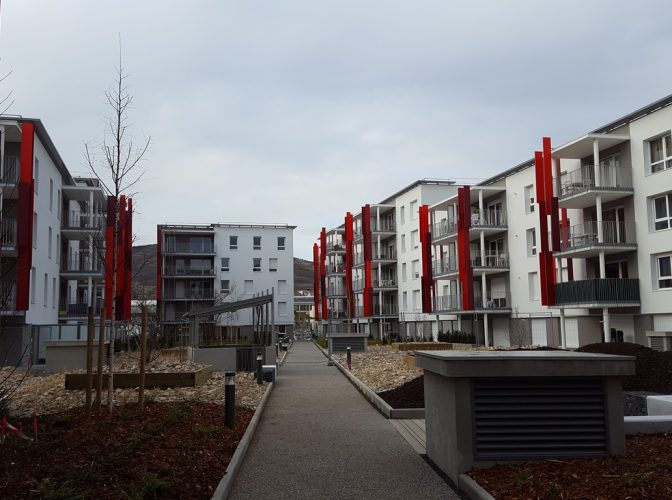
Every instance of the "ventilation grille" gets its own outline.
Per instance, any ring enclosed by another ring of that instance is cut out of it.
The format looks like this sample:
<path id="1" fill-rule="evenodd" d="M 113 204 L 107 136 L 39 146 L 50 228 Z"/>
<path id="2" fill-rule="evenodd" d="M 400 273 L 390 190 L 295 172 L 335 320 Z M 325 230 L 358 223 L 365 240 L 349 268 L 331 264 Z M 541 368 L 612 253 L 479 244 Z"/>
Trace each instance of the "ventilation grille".
<path id="1" fill-rule="evenodd" d="M 365 342 L 367 342 L 367 338 L 357 337 L 350 338 L 331 338 L 332 346 L 332 352 L 345 352 L 348 346 L 352 347 L 351 348 L 351 352 L 363 352 L 365 349 Z"/>
<path id="2" fill-rule="evenodd" d="M 474 380 L 474 422 L 475 458 L 480 461 L 501 460 L 545 459 L 552 457 L 585 456 L 599 456 L 607 454 L 606 410 L 603 384 L 601 380 L 552 379 L 546 380 L 515 379 L 499 380 L 482 380 Z"/>
<path id="3" fill-rule="evenodd" d="M 650 348 L 657 351 L 661 352 L 665 350 L 665 338 L 661 336 L 662 337 L 649 337 L 649 340 Z"/>

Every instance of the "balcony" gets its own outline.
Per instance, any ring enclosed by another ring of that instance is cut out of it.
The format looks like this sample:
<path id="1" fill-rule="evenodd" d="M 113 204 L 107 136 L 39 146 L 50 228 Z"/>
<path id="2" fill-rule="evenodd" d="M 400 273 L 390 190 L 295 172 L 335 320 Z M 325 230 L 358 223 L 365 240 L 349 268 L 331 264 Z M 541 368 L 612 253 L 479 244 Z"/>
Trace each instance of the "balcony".
<path id="1" fill-rule="evenodd" d="M 373 289 L 384 289 L 391 290 L 397 288 L 396 278 L 389 278 L 385 279 L 378 280 L 376 279 L 372 280 L 372 285 Z"/>
<path id="2" fill-rule="evenodd" d="M 566 173 L 556 180 L 555 189 L 559 202 L 559 208 L 581 209 L 595 205 L 597 196 L 601 195 L 603 204 L 621 198 L 632 195 L 634 191 L 632 180 L 632 168 L 604 164 L 597 167 L 593 165 L 587 165 Z"/>
<path id="3" fill-rule="evenodd" d="M 20 163 L 18 157 L 5 155 L 4 159 L 4 163 L 2 171 L 0 175 L 0 185 L 7 186 L 15 186 L 18 184 L 20 176 Z"/>
<path id="4" fill-rule="evenodd" d="M 601 252 L 608 254 L 614 254 L 638 249 L 635 239 L 635 222 L 601 221 L 588 221 L 581 224 L 571 226 L 565 239 L 562 234 L 561 248 L 560 252 L 554 252 L 555 256 L 566 258 L 584 258 L 595 257 Z"/>
<path id="5" fill-rule="evenodd" d="M 214 268 L 209 268 L 205 269 L 199 268 L 192 268 L 176 266 L 164 266 L 163 277 L 179 277 L 192 278 L 196 277 L 211 278 L 215 277 L 215 273 Z"/>
<path id="6" fill-rule="evenodd" d="M 363 306 L 356 306 L 355 309 L 355 317 L 360 317 L 358 318 L 364 317 L 363 308 Z"/>
<path id="7" fill-rule="evenodd" d="M 163 298 L 167 300 L 203 301 L 210 301 L 214 300 L 214 291 L 206 289 L 186 290 L 174 290 L 168 289 L 164 291 Z"/>
<path id="8" fill-rule="evenodd" d="M 509 267 L 507 255 L 503 253 L 485 253 L 484 261 L 479 254 L 471 256 L 471 264 L 475 274 L 492 274 L 508 270 Z"/>
<path id="9" fill-rule="evenodd" d="M 372 253 L 372 262 L 385 261 L 396 261 L 397 255 L 396 248 L 392 247 L 383 248 L 379 250 L 379 249 L 374 247 Z"/>
<path id="10" fill-rule="evenodd" d="M 103 268 L 101 259 L 94 253 L 87 251 L 80 252 L 72 252 L 64 256 L 61 263 L 61 273 L 64 274 L 89 275 L 100 275 Z"/>
<path id="11" fill-rule="evenodd" d="M 378 224 L 377 220 L 372 221 L 371 228 L 372 233 L 396 233 L 396 225 L 394 219 L 381 219 Z"/>
<path id="12" fill-rule="evenodd" d="M 340 242 L 336 243 L 332 242 L 327 242 L 327 254 L 332 253 L 345 253 L 345 249 L 344 244 Z"/>
<path id="13" fill-rule="evenodd" d="M 353 256 L 353 265 L 356 266 L 360 266 L 364 264 L 364 254 L 362 253 L 355 253 Z"/>
<path id="14" fill-rule="evenodd" d="M 343 297 L 346 295 L 344 286 L 340 285 L 331 285 L 327 287 L 327 296 L 330 297 Z"/>
<path id="15" fill-rule="evenodd" d="M 330 264 L 326 266 L 326 274 L 329 275 L 340 275 L 345 274 L 345 266 L 342 264 L 333 265 L 335 264 Z"/>
<path id="16" fill-rule="evenodd" d="M 11 252 L 17 250 L 17 223 L 16 219 L 4 218 L 0 220 L 0 249 L 4 252 Z"/>
<path id="17" fill-rule="evenodd" d="M 457 217 L 450 217 L 432 225 L 432 243 L 440 243 L 441 240 L 448 239 L 456 236 L 457 232 Z"/>
<path id="18" fill-rule="evenodd" d="M 0 315 L 12 315 L 16 313 L 16 287 L 14 282 L 5 282 L 0 284 Z"/>
<path id="19" fill-rule="evenodd" d="M 353 281 L 353 291 L 356 292 L 361 292 L 364 288 L 364 280 L 362 279 L 358 279 Z"/>
<path id="20" fill-rule="evenodd" d="M 168 241 L 162 251 L 163 254 L 175 254 L 198 255 L 216 255 L 216 245 L 211 242 L 204 242 L 200 241 L 192 242 L 182 242 Z"/>
<path id="21" fill-rule="evenodd" d="M 106 224 L 106 218 L 103 214 L 89 213 L 84 213 L 76 211 L 64 211 L 62 218 L 62 229 L 64 232 L 69 231 L 78 231 L 95 232 L 102 231 Z"/>
<path id="22" fill-rule="evenodd" d="M 347 314 L 343 311 L 339 311 L 329 310 L 328 312 L 327 319 L 330 320 L 343 320 L 347 318 Z"/>
<path id="23" fill-rule="evenodd" d="M 382 306 L 379 304 L 374 304 L 373 311 L 374 316 L 398 316 L 398 309 L 396 304 L 383 304 Z"/>
<path id="24" fill-rule="evenodd" d="M 509 297 L 504 293 L 497 293 L 493 292 L 484 298 L 481 294 L 475 294 L 474 299 L 474 310 L 489 312 L 511 312 L 511 303 Z"/>
<path id="25" fill-rule="evenodd" d="M 471 220 L 471 230 L 484 231 L 486 235 L 496 234 L 507 229 L 507 221 L 506 212 L 502 210 L 485 209 L 481 210 L 477 209 L 472 209 Z"/>
<path id="26" fill-rule="evenodd" d="M 442 295 L 440 296 L 435 296 L 433 302 L 433 312 L 458 312 L 461 308 L 461 300 L 460 296 L 456 295 Z"/>
<path id="27" fill-rule="evenodd" d="M 607 278 L 605 279 L 590 279 L 555 284 L 555 306 L 584 308 L 597 307 L 635 307 L 640 306 L 639 279 Z"/>
<path id="28" fill-rule="evenodd" d="M 88 301 L 80 299 L 73 302 L 68 300 L 68 298 L 61 297 L 59 304 L 59 317 L 88 317 L 88 308 L 89 306 Z M 98 316 L 101 312 L 102 300 L 100 300 L 93 304 L 94 315 Z"/>
<path id="29" fill-rule="evenodd" d="M 437 259 L 432 262 L 432 273 L 434 278 L 438 278 L 446 276 L 456 274 L 458 271 L 457 258 L 454 254 L 449 256 L 446 256 L 442 259 Z"/>

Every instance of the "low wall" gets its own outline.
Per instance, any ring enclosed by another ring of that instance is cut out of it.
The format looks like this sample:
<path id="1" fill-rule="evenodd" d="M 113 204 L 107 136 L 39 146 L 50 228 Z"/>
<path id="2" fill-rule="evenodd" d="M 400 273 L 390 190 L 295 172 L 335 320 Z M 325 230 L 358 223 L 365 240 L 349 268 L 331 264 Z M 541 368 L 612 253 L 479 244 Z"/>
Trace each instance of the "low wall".
<path id="1" fill-rule="evenodd" d="M 196 371 L 164 373 L 145 373 L 145 388 L 151 388 L 194 387 L 202 384 L 211 378 L 213 371 L 211 367 L 206 367 Z M 113 378 L 114 388 L 135 388 L 139 387 L 139 373 L 115 373 Z M 78 390 L 86 388 L 86 374 L 66 374 L 65 381 L 65 390 Z M 103 374 L 103 387 L 107 387 L 107 374 Z"/>
<path id="2" fill-rule="evenodd" d="M 217 348 L 193 348 L 193 362 L 201 364 L 210 365 L 214 371 L 236 371 L 236 347 L 219 347 Z"/>
<path id="3" fill-rule="evenodd" d="M 47 372 L 54 373 L 86 369 L 86 361 L 87 341 L 81 340 L 73 340 L 69 341 L 45 341 L 46 353 L 46 368 Z M 97 370 L 97 359 L 98 341 L 93 341 L 93 369 Z M 109 340 L 104 342 L 106 357 L 109 349 Z"/>

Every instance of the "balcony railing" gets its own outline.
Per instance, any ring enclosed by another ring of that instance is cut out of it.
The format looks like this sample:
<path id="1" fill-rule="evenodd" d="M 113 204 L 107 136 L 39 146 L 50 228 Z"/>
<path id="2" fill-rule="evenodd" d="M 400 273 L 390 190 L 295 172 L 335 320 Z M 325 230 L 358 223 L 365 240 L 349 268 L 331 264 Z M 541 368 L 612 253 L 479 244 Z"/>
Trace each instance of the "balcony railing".
<path id="1" fill-rule="evenodd" d="M 635 233 L 635 222 L 629 222 L 605 221 L 600 222 L 596 221 L 588 221 L 581 224 L 573 225 L 569 227 L 568 234 L 564 235 L 561 229 L 561 250 L 567 250 L 583 248 L 593 246 L 627 246 L 636 244 Z"/>
<path id="2" fill-rule="evenodd" d="M 379 260 L 396 260 L 397 257 L 396 248 L 392 247 L 381 248 L 379 252 L 375 246 L 372 252 L 372 261 Z"/>
<path id="3" fill-rule="evenodd" d="M 61 265 L 61 272 L 67 272 L 94 273 L 100 273 L 102 270 L 102 261 L 94 254 L 87 251 L 81 252 L 73 252 L 63 257 Z"/>
<path id="4" fill-rule="evenodd" d="M 511 309 L 511 304 L 509 298 L 506 294 L 500 293 L 493 293 L 484 297 L 479 294 L 475 294 L 474 299 L 474 308 L 477 309 L 493 310 L 504 309 Z"/>
<path id="5" fill-rule="evenodd" d="M 353 239 L 359 239 L 363 237 L 363 232 L 361 227 L 355 227 L 353 231 Z"/>
<path id="6" fill-rule="evenodd" d="M 4 159 L 4 163 L 2 173 L 0 177 L 0 184 L 7 185 L 14 185 L 18 184 L 19 179 L 20 175 L 20 163 L 17 156 L 9 156 L 5 155 Z"/>
<path id="7" fill-rule="evenodd" d="M 79 299 L 75 301 L 71 301 L 66 297 L 61 297 L 59 304 L 59 316 L 84 317 L 88 315 L 88 309 L 89 305 L 87 300 Z M 92 305 L 94 313 L 96 315 L 100 314 L 102 303 L 101 299 Z"/>
<path id="8" fill-rule="evenodd" d="M 587 165 L 563 174 L 556 180 L 555 189 L 559 198 L 563 198 L 575 195 L 586 191 L 595 190 L 609 191 L 632 190 L 633 186 L 632 179 L 632 169 L 624 167 L 603 164 L 597 167 L 597 180 L 596 177 L 596 170 L 594 165 Z"/>
<path id="9" fill-rule="evenodd" d="M 172 242 L 168 241 L 162 251 L 165 254 L 171 254 L 175 253 L 186 254 L 216 254 L 216 245 L 211 242 L 206 243 L 200 242 Z"/>
<path id="10" fill-rule="evenodd" d="M 450 256 L 444 256 L 443 259 L 437 259 L 432 262 L 432 272 L 434 276 L 458 272 L 457 271 L 458 267 L 457 264 L 457 260 L 456 256 L 452 255 Z"/>
<path id="11" fill-rule="evenodd" d="M 16 247 L 17 241 L 17 223 L 16 219 L 5 218 L 0 220 L 0 248 L 11 248 Z"/>
<path id="12" fill-rule="evenodd" d="M 336 243 L 332 242 L 327 242 L 327 251 L 345 251 L 345 247 L 344 247 L 343 243 L 339 242 Z"/>
<path id="13" fill-rule="evenodd" d="M 362 279 L 358 279 L 353 281 L 353 291 L 358 292 L 363 290 L 364 286 L 364 280 Z"/>
<path id="14" fill-rule="evenodd" d="M 164 291 L 163 298 L 171 300 L 214 300 L 214 290 L 190 290 L 178 291 L 169 289 Z"/>
<path id="15" fill-rule="evenodd" d="M 605 279 L 594 279 L 582 280 L 555 284 L 555 301 L 556 305 L 572 305 L 605 304 L 616 305 L 620 304 L 629 305 L 640 303 L 639 279 L 634 279 L 607 278 Z"/>
<path id="16" fill-rule="evenodd" d="M 364 263 L 364 254 L 362 253 L 355 253 L 353 256 L 353 264 L 356 265 L 360 265 Z"/>
<path id="17" fill-rule="evenodd" d="M 339 311 L 329 310 L 328 313 L 328 319 L 346 319 L 346 313 L 343 311 Z"/>
<path id="18" fill-rule="evenodd" d="M 11 282 L 6 282 L 4 283 L 0 283 L 0 312 L 4 312 L 8 313 L 16 311 L 16 288 L 15 283 Z"/>
<path id="19" fill-rule="evenodd" d="M 507 219 L 505 210 L 482 209 L 484 210 L 473 209 L 471 217 L 471 227 L 478 228 L 478 227 L 495 228 L 505 228 L 507 225 Z"/>
<path id="20" fill-rule="evenodd" d="M 486 253 L 484 261 L 479 253 L 471 256 L 471 263 L 473 267 L 484 268 L 501 269 L 505 269 L 509 267 L 507 255 L 503 253 L 498 254 Z"/>
<path id="21" fill-rule="evenodd" d="M 387 278 L 389 279 L 384 279 L 380 280 L 374 279 L 372 283 L 373 288 L 396 288 L 397 284 L 395 278 Z"/>
<path id="22" fill-rule="evenodd" d="M 345 266 L 341 264 L 336 265 L 332 264 L 326 266 L 326 270 L 327 274 L 340 274 L 345 273 Z"/>
<path id="23" fill-rule="evenodd" d="M 396 225 L 394 220 L 386 219 L 381 219 L 379 224 L 374 220 L 371 225 L 372 232 L 392 232 L 396 231 Z"/>
<path id="24" fill-rule="evenodd" d="M 73 229 L 102 230 L 106 223 L 106 217 L 102 214 L 92 214 L 75 211 L 65 211 L 62 218 L 63 229 Z"/>
<path id="25" fill-rule="evenodd" d="M 364 310 L 363 306 L 356 306 L 355 309 L 355 316 L 358 317 L 363 317 L 364 315 Z"/>
<path id="26" fill-rule="evenodd" d="M 340 285 L 331 285 L 327 287 L 327 295 L 330 296 L 344 296 L 345 294 L 345 287 Z"/>
<path id="27" fill-rule="evenodd" d="M 373 310 L 374 316 L 383 316 L 398 315 L 398 309 L 396 304 L 383 304 L 382 306 L 379 304 L 374 304 Z"/>
<path id="28" fill-rule="evenodd" d="M 165 266 L 164 269 L 163 276 L 181 276 L 190 277 L 197 276 L 210 277 L 214 277 L 215 273 L 214 268 L 209 268 L 205 269 L 199 268 L 189 268 L 173 266 Z"/>
<path id="29" fill-rule="evenodd" d="M 432 228 L 432 239 L 434 240 L 456 234 L 457 232 L 457 217 L 449 217 L 449 218 L 434 224 Z"/>
<path id="30" fill-rule="evenodd" d="M 440 296 L 435 296 L 433 302 L 433 311 L 453 311 L 460 310 L 461 306 L 461 301 L 459 295 L 442 295 Z"/>

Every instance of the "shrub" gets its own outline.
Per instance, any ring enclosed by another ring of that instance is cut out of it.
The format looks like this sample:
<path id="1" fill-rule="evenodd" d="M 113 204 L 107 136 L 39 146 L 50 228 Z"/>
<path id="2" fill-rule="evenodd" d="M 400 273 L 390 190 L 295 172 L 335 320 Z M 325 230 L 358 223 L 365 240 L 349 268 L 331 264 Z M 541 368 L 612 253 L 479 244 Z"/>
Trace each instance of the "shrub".
<path id="1" fill-rule="evenodd" d="M 462 332 L 456 331 L 458 332 L 440 333 L 438 335 L 438 341 L 442 342 L 455 343 L 475 344 L 476 342 L 475 335 L 470 333 Z"/>

